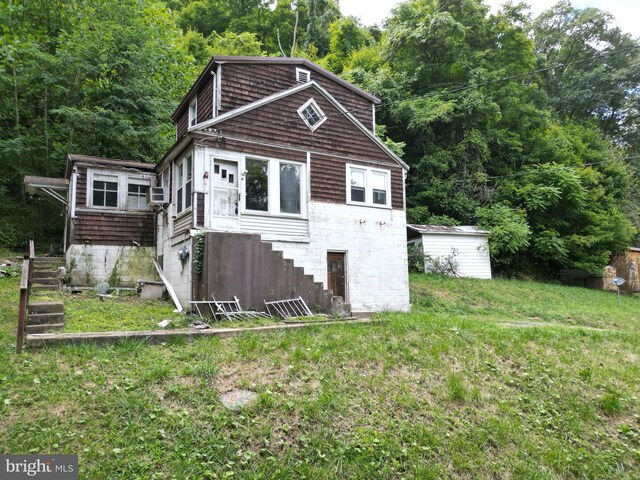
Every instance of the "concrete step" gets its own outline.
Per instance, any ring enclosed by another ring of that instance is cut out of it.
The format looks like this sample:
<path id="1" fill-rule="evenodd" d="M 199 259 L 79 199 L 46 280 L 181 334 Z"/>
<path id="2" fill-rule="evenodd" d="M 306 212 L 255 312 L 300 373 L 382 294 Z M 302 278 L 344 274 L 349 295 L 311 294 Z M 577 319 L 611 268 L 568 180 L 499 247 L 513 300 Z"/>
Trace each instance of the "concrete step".
<path id="1" fill-rule="evenodd" d="M 52 285 L 57 286 L 59 283 L 59 279 L 56 277 L 50 277 L 46 278 L 36 278 L 32 279 L 32 285 L 40 285 L 38 286 L 47 285 Z"/>
<path id="2" fill-rule="evenodd" d="M 35 291 L 55 291 L 59 290 L 59 286 L 57 285 L 45 285 L 33 284 L 31 288 Z"/>
<path id="3" fill-rule="evenodd" d="M 55 324 L 29 325 L 26 326 L 26 333 L 29 334 L 42 333 L 46 333 L 52 331 L 62 330 L 64 327 L 64 323 L 57 323 Z"/>
<path id="4" fill-rule="evenodd" d="M 367 319 L 372 317 L 372 315 L 376 312 L 366 311 L 352 311 L 351 314 L 353 318 L 362 319 Z"/>
<path id="5" fill-rule="evenodd" d="M 50 266 L 54 267 L 63 266 L 67 263 L 64 257 L 37 257 L 33 259 L 34 266 L 38 267 L 45 266 Z"/>
<path id="6" fill-rule="evenodd" d="M 28 315 L 27 325 L 34 325 L 55 324 L 64 323 L 64 313 L 34 313 Z"/>
<path id="7" fill-rule="evenodd" d="M 56 270 L 37 270 L 33 271 L 33 279 L 46 278 L 57 278 L 58 274 L 57 268 Z"/>
<path id="8" fill-rule="evenodd" d="M 27 308 L 28 314 L 54 313 L 64 313 L 64 306 L 63 302 L 33 302 L 28 304 Z"/>

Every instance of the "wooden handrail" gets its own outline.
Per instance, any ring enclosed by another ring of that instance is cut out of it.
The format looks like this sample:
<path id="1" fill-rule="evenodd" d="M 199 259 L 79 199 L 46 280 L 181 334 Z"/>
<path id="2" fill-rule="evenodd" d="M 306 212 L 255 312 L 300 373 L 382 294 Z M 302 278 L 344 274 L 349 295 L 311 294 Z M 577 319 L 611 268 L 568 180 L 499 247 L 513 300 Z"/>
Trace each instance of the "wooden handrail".
<path id="1" fill-rule="evenodd" d="M 28 245 L 28 252 L 23 262 L 23 266 L 21 274 L 20 289 L 20 296 L 18 324 L 16 343 L 16 353 L 21 353 L 23 348 L 26 323 L 28 313 L 27 311 L 33 274 L 35 255 L 35 247 L 34 240 L 29 240 Z"/>
<path id="2" fill-rule="evenodd" d="M 27 315 L 27 308 L 30 290 L 32 267 L 31 269 L 32 260 L 29 258 L 24 258 L 20 284 L 20 297 L 19 310 L 18 325 L 16 345 L 16 353 L 21 353 L 23 348 L 25 328 Z"/>

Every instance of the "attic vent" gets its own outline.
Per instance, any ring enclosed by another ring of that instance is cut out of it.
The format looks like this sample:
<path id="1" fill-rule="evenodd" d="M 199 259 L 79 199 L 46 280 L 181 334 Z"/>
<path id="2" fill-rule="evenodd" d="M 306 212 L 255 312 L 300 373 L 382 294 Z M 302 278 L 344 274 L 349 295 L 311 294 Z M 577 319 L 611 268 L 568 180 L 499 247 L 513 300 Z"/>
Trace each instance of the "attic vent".
<path id="1" fill-rule="evenodd" d="M 311 131 L 314 131 L 328 119 L 313 99 L 309 99 L 305 104 L 298 109 L 298 113 L 307 126 L 309 127 Z"/>
<path id="2" fill-rule="evenodd" d="M 296 78 L 299 83 L 305 83 L 310 81 L 310 75 L 311 77 L 310 71 L 298 68 L 296 68 Z"/>

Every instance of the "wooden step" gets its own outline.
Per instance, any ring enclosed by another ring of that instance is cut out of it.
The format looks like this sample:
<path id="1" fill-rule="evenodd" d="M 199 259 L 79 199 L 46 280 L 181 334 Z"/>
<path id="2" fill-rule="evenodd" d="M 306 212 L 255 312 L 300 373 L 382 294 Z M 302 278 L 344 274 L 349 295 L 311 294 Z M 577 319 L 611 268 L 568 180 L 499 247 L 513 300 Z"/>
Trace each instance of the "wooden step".
<path id="1" fill-rule="evenodd" d="M 34 313 L 28 315 L 27 321 L 27 325 L 34 325 L 55 324 L 64 323 L 64 313 Z"/>
<path id="2" fill-rule="evenodd" d="M 30 314 L 53 313 L 64 313 L 64 306 L 63 302 L 32 302 L 27 305 L 28 313 Z"/>
<path id="3" fill-rule="evenodd" d="M 57 286 L 59 283 L 59 279 L 56 277 L 50 277 L 46 278 L 34 278 L 32 281 L 32 285 L 40 285 L 38 286 L 47 285 L 52 285 Z"/>
<path id="4" fill-rule="evenodd" d="M 56 323 L 54 324 L 30 325 L 26 325 L 26 333 L 29 334 L 42 333 L 46 333 L 52 331 L 62 330 L 64 327 L 64 323 Z"/>

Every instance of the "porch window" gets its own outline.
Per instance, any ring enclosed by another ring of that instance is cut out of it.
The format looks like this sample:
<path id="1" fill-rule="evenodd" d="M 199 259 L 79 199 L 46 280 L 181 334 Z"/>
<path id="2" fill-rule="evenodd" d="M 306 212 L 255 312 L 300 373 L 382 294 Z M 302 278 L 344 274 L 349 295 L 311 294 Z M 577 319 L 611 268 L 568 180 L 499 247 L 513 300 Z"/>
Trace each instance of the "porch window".
<path id="1" fill-rule="evenodd" d="M 98 177 L 96 176 L 93 181 L 93 190 L 92 205 L 95 207 L 109 207 L 118 208 L 118 178 L 105 176 Z"/>
<path id="2" fill-rule="evenodd" d="M 269 162 L 265 160 L 251 159 L 247 159 L 246 164 L 247 173 L 246 174 L 246 207 L 248 210 L 263 211 L 268 211 L 269 201 L 269 190 L 268 186 L 269 182 L 268 170 Z"/>
<path id="3" fill-rule="evenodd" d="M 301 214 L 301 165 L 281 162 L 280 167 L 280 209 L 281 213 L 294 214 Z"/>
<path id="4" fill-rule="evenodd" d="M 184 160 L 177 164 L 175 168 L 176 188 L 176 213 L 179 214 L 191 208 L 192 200 L 192 156 L 190 153 Z"/>
<path id="5" fill-rule="evenodd" d="M 276 159 L 266 159 L 246 158 L 245 162 L 243 208 L 248 213 L 258 213 L 276 216 L 293 216 L 302 217 L 306 215 L 306 206 L 305 202 L 307 187 L 305 182 L 306 176 L 306 164 Z"/>
<path id="6" fill-rule="evenodd" d="M 390 172 L 386 170 L 351 165 L 347 165 L 347 203 L 351 204 L 391 208 L 390 183 Z"/>
<path id="7" fill-rule="evenodd" d="M 127 209 L 132 210 L 147 209 L 146 195 L 149 185 L 145 184 L 133 183 L 128 183 L 127 204 Z"/>
<path id="8" fill-rule="evenodd" d="M 87 172 L 87 206 L 92 208 L 126 210 L 147 210 L 146 192 L 151 183 L 152 174 L 148 174 L 140 173 L 139 175 L 122 172 L 107 172 L 89 169 Z"/>

